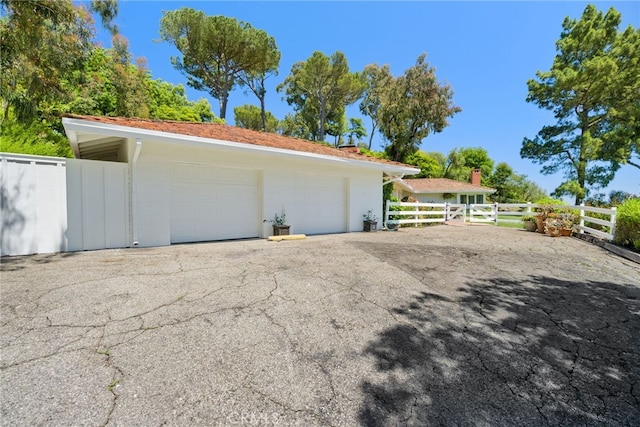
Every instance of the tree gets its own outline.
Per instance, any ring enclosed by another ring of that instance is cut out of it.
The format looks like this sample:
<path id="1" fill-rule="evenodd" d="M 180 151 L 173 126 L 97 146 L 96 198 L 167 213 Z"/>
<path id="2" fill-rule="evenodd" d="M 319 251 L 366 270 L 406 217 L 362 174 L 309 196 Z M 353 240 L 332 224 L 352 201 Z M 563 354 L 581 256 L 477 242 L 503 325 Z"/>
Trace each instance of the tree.
<path id="1" fill-rule="evenodd" d="M 348 142 L 349 145 L 353 145 L 362 138 L 366 137 L 367 133 L 362 119 L 360 118 L 349 118 L 350 125 L 348 129 L 347 128 Z"/>
<path id="2" fill-rule="evenodd" d="M 456 180 L 468 182 L 470 179 L 472 169 L 480 169 L 483 184 L 489 178 L 493 171 L 494 162 L 489 156 L 487 151 L 481 147 L 466 147 L 452 150 L 446 158 L 444 177 Z"/>
<path id="3" fill-rule="evenodd" d="M 502 162 L 497 165 L 493 174 L 488 180 L 488 185 L 497 190 L 491 196 L 492 200 L 498 203 L 512 203 L 523 202 L 522 195 L 518 183 L 516 179 L 516 175 L 513 170 L 507 163 Z"/>
<path id="4" fill-rule="evenodd" d="M 313 135 L 313 140 L 324 141 L 326 132 L 328 119 L 332 117 L 335 122 L 341 120 L 345 107 L 357 101 L 362 95 L 364 88 L 364 82 L 361 73 L 350 73 L 347 60 L 343 53 L 337 51 L 329 57 L 317 50 L 305 61 L 294 64 L 289 75 L 277 88 L 278 92 L 284 92 L 287 101 L 307 124 Z"/>
<path id="5" fill-rule="evenodd" d="M 420 168 L 421 172 L 413 177 L 418 178 L 438 178 L 443 177 L 446 158 L 442 153 L 434 152 L 429 153 L 422 151 L 418 151 L 406 157 L 406 163 Z"/>
<path id="6" fill-rule="evenodd" d="M 385 149 L 393 161 L 404 161 L 408 156 L 416 151 L 424 138 L 433 132 L 441 132 L 448 124 L 447 119 L 462 110 L 452 104 L 453 93 L 449 85 L 442 85 L 437 81 L 434 68 L 430 68 L 426 61 L 426 54 L 421 54 L 418 58 L 415 65 L 405 71 L 404 75 L 390 81 L 382 96 L 382 101 L 377 114 L 381 133 L 389 143 Z"/>
<path id="7" fill-rule="evenodd" d="M 272 65 L 272 58 L 263 50 L 274 48 L 275 44 L 263 31 L 254 29 L 250 24 L 232 18 L 221 16 L 209 16 L 190 7 L 164 13 L 160 23 L 160 40 L 172 43 L 181 53 L 182 57 L 170 57 L 174 67 L 186 75 L 188 85 L 198 90 L 206 90 L 213 97 L 219 100 L 220 108 L 220 118 L 225 119 L 229 94 L 239 81 L 239 77 L 243 72 L 248 76 L 258 76 L 261 72 L 268 73 Z"/>
<path id="8" fill-rule="evenodd" d="M 553 191 L 555 196 L 573 194 L 578 205 L 588 194 L 590 188 L 604 187 L 612 180 L 621 163 L 630 161 L 640 134 L 639 117 L 640 109 L 640 46 L 638 32 L 630 27 L 621 34 L 617 30 L 622 18 L 612 7 L 605 15 L 589 4 L 578 21 L 565 17 L 560 38 L 556 43 L 557 52 L 550 71 L 536 73 L 537 79 L 529 79 L 527 101 L 553 112 L 557 123 L 543 127 L 534 139 L 524 138 L 520 152 L 521 156 L 542 165 L 542 173 L 549 174 L 564 171 L 565 180 Z"/>
<path id="9" fill-rule="evenodd" d="M 371 150 L 372 141 L 379 123 L 378 113 L 380 109 L 384 92 L 388 87 L 393 78 L 388 65 L 384 65 L 380 67 L 376 64 L 372 64 L 366 66 L 363 72 L 366 84 L 366 87 L 363 99 L 360 104 L 360 109 L 361 113 L 371 118 L 372 126 L 369 138 L 368 149 Z"/>
<path id="10" fill-rule="evenodd" d="M 191 121 L 196 122 L 213 122 L 224 123 L 224 121 L 215 117 L 211 109 L 211 105 L 207 99 L 202 98 L 194 102 L 189 100 L 182 85 L 175 85 L 160 79 L 152 79 L 150 77 L 145 81 L 149 92 L 149 117 L 161 120 Z"/>
<path id="11" fill-rule="evenodd" d="M 0 136 L 0 152 L 6 152 L 47 156 L 68 157 L 73 157 L 73 153 L 69 144 L 67 138 L 64 134 L 53 129 L 45 123 L 34 121 L 28 123 L 20 122 L 9 114 L 9 117 L 3 121 Z"/>
<path id="12" fill-rule="evenodd" d="M 265 107 L 265 99 L 266 95 L 265 80 L 272 75 L 277 75 L 281 54 L 276 45 L 275 39 L 262 30 L 254 30 L 252 37 L 252 42 L 254 46 L 254 50 L 258 56 L 255 65 L 250 69 L 241 71 L 238 76 L 240 84 L 249 88 L 256 96 L 260 102 L 260 110 L 262 126 L 260 130 L 269 132 L 273 132 L 273 126 L 269 126 L 269 119 Z"/>
<path id="13" fill-rule="evenodd" d="M 51 123 L 62 131 L 59 117 L 65 113 L 149 118 L 149 91 L 146 83 L 149 77 L 144 61 L 139 58 L 134 65 L 132 55 L 128 49 L 128 43 L 125 38 L 116 34 L 112 39 L 113 48 L 107 49 L 96 47 L 90 49 L 82 68 L 71 77 L 64 80 L 63 89 L 67 95 L 56 102 L 40 104 L 42 109 L 51 109 L 52 115 L 58 118 Z"/>
<path id="14" fill-rule="evenodd" d="M 89 11 L 82 6 L 75 6 L 71 0 L 46 0 L 34 1 L 0 0 L 1 18 L 0 23 L 0 67 L 2 74 L 0 81 L 0 99 L 2 103 L 2 121 L 9 117 L 9 108 L 13 109 L 15 119 L 26 124 L 38 117 L 40 102 L 58 101 L 68 95 L 63 88 L 64 81 L 70 79 L 74 73 L 81 69 L 91 47 L 91 41 L 94 31 Z M 102 2 L 95 0 L 90 3 L 91 10 L 98 12 L 102 18 L 104 24 L 115 32 L 115 28 L 109 25 L 117 13 L 117 2 L 110 0 Z"/>
<path id="15" fill-rule="evenodd" d="M 334 146 L 337 147 L 343 143 L 343 137 L 348 131 L 346 118 L 347 119 L 345 111 L 343 107 L 342 109 L 332 111 L 330 115 L 327 117 L 326 130 L 326 134 L 334 137 Z"/>
<path id="16" fill-rule="evenodd" d="M 296 113 L 292 114 L 287 114 L 283 120 L 279 124 L 279 131 L 282 135 L 300 138 L 304 139 L 313 140 L 314 134 L 311 129 L 310 129 L 306 120 L 304 120 L 300 113 Z"/>
<path id="17" fill-rule="evenodd" d="M 243 128 L 257 130 L 265 130 L 265 131 L 274 133 L 278 130 L 279 122 L 269 111 L 265 112 L 266 122 L 266 129 L 263 126 L 262 113 L 261 109 L 253 105 L 246 104 L 234 108 L 234 119 L 236 126 Z"/>

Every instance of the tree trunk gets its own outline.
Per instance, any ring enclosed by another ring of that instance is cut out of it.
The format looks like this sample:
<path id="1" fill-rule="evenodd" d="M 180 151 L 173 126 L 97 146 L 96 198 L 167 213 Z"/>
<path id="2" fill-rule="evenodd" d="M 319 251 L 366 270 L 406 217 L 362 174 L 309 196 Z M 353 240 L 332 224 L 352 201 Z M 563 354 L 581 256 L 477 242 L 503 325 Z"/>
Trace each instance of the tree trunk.
<path id="1" fill-rule="evenodd" d="M 226 117 L 226 112 L 228 97 L 228 95 L 221 95 L 219 100 L 220 110 L 220 118 L 224 120 Z"/>
<path id="2" fill-rule="evenodd" d="M 584 118 L 581 119 L 582 123 L 581 130 L 581 139 L 578 163 L 576 167 L 577 181 L 580 189 L 586 194 L 585 184 L 586 174 L 586 170 L 587 162 L 585 158 L 586 154 L 585 140 L 584 139 L 586 134 L 589 132 L 587 122 L 588 124 L 588 114 L 584 113 Z M 576 194 L 575 205 L 581 204 L 584 198 L 583 194 Z"/>
<path id="3" fill-rule="evenodd" d="M 372 119 L 372 128 L 370 136 L 368 145 L 368 149 L 371 150 L 372 142 L 373 137 L 377 126 L 376 122 Z"/>
<path id="4" fill-rule="evenodd" d="M 320 142 L 324 142 L 325 138 L 325 131 L 326 109 L 326 101 L 324 100 L 320 100 L 320 117 L 318 136 Z"/>
<path id="5" fill-rule="evenodd" d="M 265 95 L 264 90 L 259 98 L 260 99 L 261 113 L 262 125 L 262 129 L 265 133 L 267 130 L 266 118 L 265 103 Z"/>

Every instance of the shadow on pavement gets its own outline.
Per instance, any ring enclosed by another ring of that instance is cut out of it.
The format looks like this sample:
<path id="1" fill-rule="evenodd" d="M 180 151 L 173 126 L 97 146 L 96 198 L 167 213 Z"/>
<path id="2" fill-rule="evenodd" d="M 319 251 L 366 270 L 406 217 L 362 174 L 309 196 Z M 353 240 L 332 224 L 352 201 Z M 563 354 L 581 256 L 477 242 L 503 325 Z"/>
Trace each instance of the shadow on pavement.
<path id="1" fill-rule="evenodd" d="M 591 281 L 580 283 L 533 275 L 520 282 L 498 278 L 486 281 L 471 281 L 459 290 L 455 299 L 424 292 L 409 302 L 392 310 L 399 321 L 396 325 L 380 333 L 378 339 L 367 346 L 363 353 L 373 357 L 380 377 L 362 382 L 361 388 L 365 397 L 358 417 L 362 425 L 381 425 L 484 424 L 488 425 L 601 424 L 639 425 L 640 421 L 640 289 L 629 285 Z"/>
<path id="2" fill-rule="evenodd" d="M 42 254 L 11 256 L 4 256 L 0 258 L 0 271 L 16 271 L 24 269 L 33 264 L 47 264 L 62 259 L 72 257 L 80 252 L 61 252 L 63 253 Z"/>

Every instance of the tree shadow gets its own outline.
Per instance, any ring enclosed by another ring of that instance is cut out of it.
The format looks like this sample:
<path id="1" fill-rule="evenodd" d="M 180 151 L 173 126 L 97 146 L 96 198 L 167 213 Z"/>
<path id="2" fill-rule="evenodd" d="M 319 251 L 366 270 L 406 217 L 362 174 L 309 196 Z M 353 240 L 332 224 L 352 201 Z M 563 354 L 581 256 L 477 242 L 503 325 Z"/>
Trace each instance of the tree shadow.
<path id="1" fill-rule="evenodd" d="M 25 226 L 26 219 L 23 213 L 18 207 L 18 201 L 20 197 L 20 192 L 22 188 L 21 182 L 23 178 L 24 172 L 22 171 L 16 178 L 12 189 L 8 188 L 9 183 L 0 178 L 0 244 L 3 254 L 12 252 L 13 240 L 22 233 Z"/>
<path id="2" fill-rule="evenodd" d="M 26 255 L 12 256 L 4 256 L 0 258 L 0 272 L 5 271 L 16 271 L 24 269 L 35 264 L 47 264 L 67 258 L 75 256 L 80 252 L 61 252 L 59 253 Z"/>
<path id="3" fill-rule="evenodd" d="M 380 333 L 378 339 L 367 346 L 363 352 L 375 360 L 378 375 L 360 383 L 365 398 L 359 414 L 361 424 L 370 426 L 451 424 L 474 425 L 609 424 L 640 425 L 640 288 L 630 284 L 593 281 L 578 282 L 533 275 L 522 280 L 498 279 L 469 281 L 453 298 L 424 291 L 409 302 L 392 310 L 398 321 L 396 325 Z"/>

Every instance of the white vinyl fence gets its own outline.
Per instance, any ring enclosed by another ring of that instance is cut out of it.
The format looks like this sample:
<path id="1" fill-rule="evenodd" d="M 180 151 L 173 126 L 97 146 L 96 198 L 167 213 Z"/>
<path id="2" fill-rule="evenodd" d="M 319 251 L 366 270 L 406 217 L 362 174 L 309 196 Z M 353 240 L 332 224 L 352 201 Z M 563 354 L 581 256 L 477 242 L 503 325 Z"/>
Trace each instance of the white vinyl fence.
<path id="1" fill-rule="evenodd" d="M 392 202 L 388 201 L 385 210 L 385 224 L 392 225 L 414 224 L 417 228 L 418 224 L 453 221 L 466 222 L 466 205 L 462 204 L 405 202 Z M 398 210 L 391 210 L 395 207 L 401 208 Z"/>
<path id="2" fill-rule="evenodd" d="M 467 209 L 466 205 L 442 203 L 417 203 L 387 202 L 385 213 L 385 223 L 402 225 L 411 224 L 415 226 L 424 223 L 442 223 L 454 220 L 465 222 Z M 554 205 L 554 210 L 574 210 L 579 212 L 579 223 L 575 227 L 579 233 L 588 233 L 600 238 L 613 241 L 615 231 L 616 207 L 606 209 L 582 205 Z M 492 223 L 496 225 L 500 223 L 521 223 L 524 215 L 535 215 L 535 209 L 539 205 L 532 203 L 524 203 L 522 204 L 471 204 L 468 208 L 468 219 L 470 223 Z M 603 215 L 609 219 L 596 218 L 592 214 Z M 399 211 L 391 210 L 392 207 L 402 207 Z M 595 226 L 602 226 L 602 229 L 596 229 Z"/>

